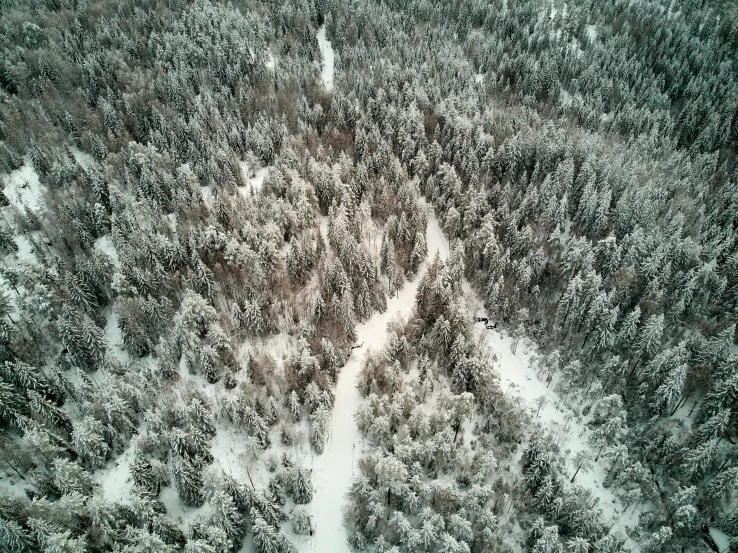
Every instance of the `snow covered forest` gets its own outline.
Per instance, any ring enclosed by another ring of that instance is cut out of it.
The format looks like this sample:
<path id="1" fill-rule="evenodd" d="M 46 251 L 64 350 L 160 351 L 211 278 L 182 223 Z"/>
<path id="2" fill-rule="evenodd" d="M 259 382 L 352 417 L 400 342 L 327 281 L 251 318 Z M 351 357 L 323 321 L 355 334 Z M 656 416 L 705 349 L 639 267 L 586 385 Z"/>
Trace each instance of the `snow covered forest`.
<path id="1" fill-rule="evenodd" d="M 48 553 L 738 553 L 738 4 L 733 0 L 230 0 L 0 0 L 0 553 Z"/>

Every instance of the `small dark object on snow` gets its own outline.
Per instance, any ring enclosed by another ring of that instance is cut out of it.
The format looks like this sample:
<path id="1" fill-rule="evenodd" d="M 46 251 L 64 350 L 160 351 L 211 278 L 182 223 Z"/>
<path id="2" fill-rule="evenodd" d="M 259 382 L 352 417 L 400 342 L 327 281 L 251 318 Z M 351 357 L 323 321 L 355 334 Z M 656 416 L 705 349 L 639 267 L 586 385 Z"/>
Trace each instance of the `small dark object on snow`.
<path id="1" fill-rule="evenodd" d="M 492 323 L 494 324 L 486 324 L 486 329 L 491 330 L 492 330 L 497 328 L 497 323 Z"/>
<path id="2" fill-rule="evenodd" d="M 352 350 L 360 348 L 364 345 L 364 342 L 361 343 L 361 344 L 353 346 L 350 349 Z"/>
<path id="3" fill-rule="evenodd" d="M 475 317 L 475 322 L 484 322 L 486 325 L 488 322 L 488 318 L 484 317 Z"/>

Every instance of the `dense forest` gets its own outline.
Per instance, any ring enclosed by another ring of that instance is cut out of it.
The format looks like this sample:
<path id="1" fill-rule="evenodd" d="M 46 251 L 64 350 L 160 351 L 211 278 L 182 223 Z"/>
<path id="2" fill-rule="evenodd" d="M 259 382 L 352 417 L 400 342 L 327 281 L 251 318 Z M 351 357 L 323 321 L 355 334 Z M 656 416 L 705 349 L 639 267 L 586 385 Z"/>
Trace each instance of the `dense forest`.
<path id="1" fill-rule="evenodd" d="M 261 553 L 369 551 L 375 553 L 736 553 L 738 543 L 738 5 L 731 1 L 305 0 L 0 0 L 0 551 L 12 553 Z"/>

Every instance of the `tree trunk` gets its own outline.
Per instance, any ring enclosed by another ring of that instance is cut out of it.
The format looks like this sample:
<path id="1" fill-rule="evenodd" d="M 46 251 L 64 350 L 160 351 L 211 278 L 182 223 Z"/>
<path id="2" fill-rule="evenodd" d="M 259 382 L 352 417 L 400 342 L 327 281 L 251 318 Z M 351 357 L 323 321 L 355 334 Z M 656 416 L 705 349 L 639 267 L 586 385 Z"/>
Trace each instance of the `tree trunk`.
<path id="1" fill-rule="evenodd" d="M 18 471 L 18 470 L 11 462 L 6 459 L 3 459 L 3 460 L 7 466 L 11 468 L 19 477 L 25 481 L 27 481 L 26 477 Z"/>
<path id="2" fill-rule="evenodd" d="M 572 484 L 574 481 L 576 476 L 580 470 L 581 468 L 581 464 L 576 470 L 570 481 Z"/>
<path id="3" fill-rule="evenodd" d="M 686 395 L 683 399 L 683 400 L 678 401 L 676 406 L 672 411 L 669 416 L 674 416 L 675 413 L 684 405 L 685 405 L 690 395 Z"/>
<path id="4" fill-rule="evenodd" d="M 615 466 L 619 460 L 622 455 L 621 451 L 616 457 L 606 475 L 605 482 L 609 479 L 611 474 L 614 469 Z"/>
<path id="5" fill-rule="evenodd" d="M 587 333 L 581 347 L 581 350 L 583 350 L 591 334 L 591 330 L 587 332 Z"/>
<path id="6" fill-rule="evenodd" d="M 688 416 L 691 416 L 694 410 L 698 404 L 699 402 L 699 400 L 696 400 L 694 404 L 690 411 L 689 410 Z"/>
<path id="7" fill-rule="evenodd" d="M 585 393 L 585 401 L 591 389 L 592 385 L 594 382 L 594 378 L 591 378 L 590 376 L 588 387 Z"/>
<path id="8" fill-rule="evenodd" d="M 731 461 L 735 454 L 734 452 L 733 454 L 729 455 L 713 475 L 708 481 L 708 482 L 711 480 L 725 468 L 729 461 Z"/>
<path id="9" fill-rule="evenodd" d="M 595 462 L 598 461 L 600 455 L 606 443 L 607 442 L 603 442 L 599 449 L 596 457 L 595 458 Z"/>
<path id="10" fill-rule="evenodd" d="M 641 356 L 637 357 L 635 362 L 632 368 L 629 370 L 628 374 L 629 378 L 633 373 L 633 372 L 638 365 L 640 361 L 640 357 Z"/>

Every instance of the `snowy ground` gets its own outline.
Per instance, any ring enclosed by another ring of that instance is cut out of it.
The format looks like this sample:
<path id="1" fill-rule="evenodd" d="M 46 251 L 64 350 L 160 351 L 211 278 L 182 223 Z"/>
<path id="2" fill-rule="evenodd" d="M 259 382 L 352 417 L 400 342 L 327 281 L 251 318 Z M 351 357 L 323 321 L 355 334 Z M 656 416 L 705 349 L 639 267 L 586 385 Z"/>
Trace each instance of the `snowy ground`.
<path id="1" fill-rule="evenodd" d="M 263 183 L 269 167 L 256 169 L 253 173 L 248 163 L 244 161 L 239 162 L 244 177 L 248 183 L 247 186 L 239 187 L 239 191 L 243 196 L 247 196 L 252 193 L 257 193 L 263 187 Z"/>
<path id="2" fill-rule="evenodd" d="M 25 165 L 6 176 L 3 180 L 3 191 L 9 202 L 22 212 L 26 209 L 37 214 L 41 213 L 45 207 L 43 199 L 43 192 L 45 188 L 40 183 L 39 178 L 34 169 L 28 162 Z"/>
<path id="3" fill-rule="evenodd" d="M 595 42 L 597 39 L 598 34 L 597 31 L 597 26 L 595 25 L 590 24 L 585 26 L 585 28 L 586 34 L 590 41 L 591 42 Z"/>
<path id="4" fill-rule="evenodd" d="M 525 338 L 519 341 L 515 354 L 512 347 L 517 340 L 503 331 L 487 330 L 480 324 L 475 327 L 484 347 L 497 357 L 494 367 L 500 376 L 502 389 L 516 395 L 521 399 L 521 406 L 526 406 L 534 417 L 537 410 L 534 401 L 543 395 L 545 401 L 536 420 L 540 425 L 553 431 L 557 435 L 561 435 L 560 444 L 562 451 L 571 452 L 565 455 L 571 459 L 580 450 L 591 450 L 588 440 L 589 430 L 585 425 L 586 420 L 575 416 L 574 412 L 562 403 L 554 389 L 554 382 L 547 388 L 546 383 L 539 378 L 535 369 L 536 356 L 533 344 Z M 634 527 L 637 523 L 637 514 L 630 508 L 624 516 L 625 508 L 610 490 L 602 486 L 609 465 L 603 455 L 588 472 L 579 471 L 574 483 L 589 489 L 600 501 L 599 506 L 602 510 L 605 523 L 615 522 L 613 528 L 621 530 L 622 538 L 627 539 L 626 527 Z M 483 317 L 488 316 L 474 294 L 470 292 L 475 305 L 477 305 L 476 316 Z M 641 549 L 628 538 L 626 543 L 634 553 Z M 575 468 L 569 464 L 569 471 L 565 478 L 566 483 L 573 474 Z"/>
<path id="5" fill-rule="evenodd" d="M 334 66 L 334 51 L 330 42 L 326 37 L 326 33 L 325 24 L 318 29 L 317 38 L 322 56 L 321 73 L 321 79 L 326 90 L 330 92 L 333 88 Z"/>
<path id="6" fill-rule="evenodd" d="M 276 66 L 276 59 L 273 53 L 269 50 L 267 50 L 267 60 L 265 64 L 267 68 L 273 71 L 275 71 L 274 70 Z"/>
<path id="7" fill-rule="evenodd" d="M 724 533 L 718 529 L 711 527 L 709 530 L 710 534 L 715 542 L 720 552 L 721 553 L 727 553 L 730 548 L 730 538 Z"/>
<path id="8" fill-rule="evenodd" d="M 93 475 L 94 480 L 100 484 L 103 496 L 106 500 L 127 503 L 130 499 L 130 495 L 134 484 L 130 470 L 130 466 L 133 459 L 133 444 L 129 444 L 124 452 L 103 468 L 96 471 Z"/>

